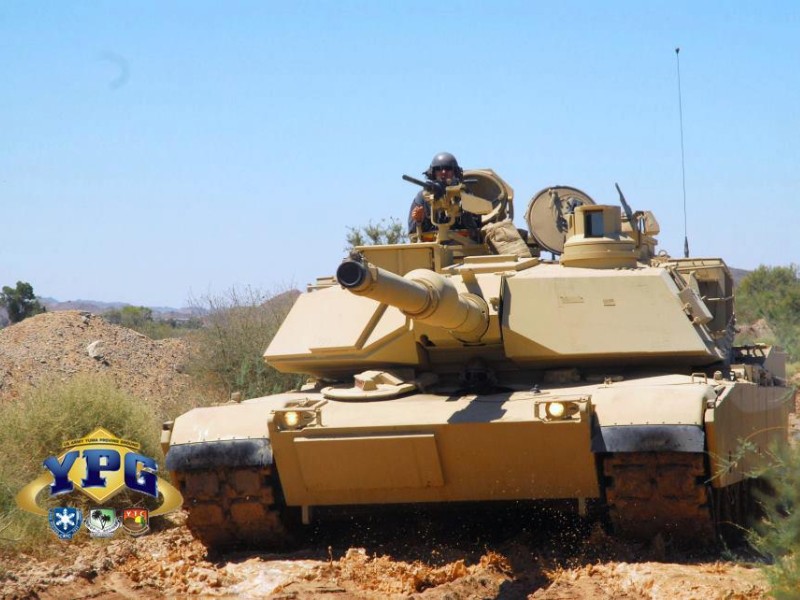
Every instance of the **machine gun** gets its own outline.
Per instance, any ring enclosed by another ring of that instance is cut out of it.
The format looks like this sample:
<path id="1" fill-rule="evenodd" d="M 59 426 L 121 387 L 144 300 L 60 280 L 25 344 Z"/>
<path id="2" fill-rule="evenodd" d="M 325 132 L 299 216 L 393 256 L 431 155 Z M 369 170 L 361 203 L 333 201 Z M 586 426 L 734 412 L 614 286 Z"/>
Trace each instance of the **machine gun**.
<path id="1" fill-rule="evenodd" d="M 485 215 L 491 213 L 494 207 L 491 202 L 468 192 L 467 185 L 471 180 L 460 181 L 448 186 L 442 181 L 423 181 L 407 175 L 402 175 L 403 180 L 424 187 L 423 197 L 430 207 L 431 222 L 437 229 L 436 242 L 456 241 L 462 244 L 469 242 L 460 236 L 454 238 L 450 234 L 450 229 L 462 212 L 467 212 L 478 215 Z M 422 229 L 421 224 L 417 223 L 417 241 L 422 241 Z"/>
<path id="2" fill-rule="evenodd" d="M 404 180 L 422 187 L 426 191 L 433 194 L 434 199 L 441 199 L 445 194 L 447 185 L 440 181 L 423 181 L 405 174 L 401 177 Z"/>

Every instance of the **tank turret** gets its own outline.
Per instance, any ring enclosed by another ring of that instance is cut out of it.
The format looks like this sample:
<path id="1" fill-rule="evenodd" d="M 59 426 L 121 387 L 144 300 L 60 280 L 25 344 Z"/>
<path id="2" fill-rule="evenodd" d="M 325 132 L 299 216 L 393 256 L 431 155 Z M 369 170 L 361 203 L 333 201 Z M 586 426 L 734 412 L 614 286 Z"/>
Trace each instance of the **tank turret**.
<path id="1" fill-rule="evenodd" d="M 281 371 L 302 371 L 324 378 L 337 378 L 384 366 L 453 372 L 455 366 L 477 356 L 491 362 L 493 368 L 508 372 L 526 368 L 596 367 L 626 364 L 696 367 L 726 360 L 729 349 L 731 307 L 726 299 L 710 303 L 701 297 L 698 283 L 690 284 L 684 262 L 668 268 L 653 260 L 639 261 L 642 250 L 635 235 L 625 231 L 620 208 L 588 202 L 559 206 L 559 218 L 564 218 L 563 240 L 558 243 L 560 261 L 545 261 L 533 256 L 495 254 L 484 244 L 480 255 L 457 255 L 462 246 L 451 243 L 413 243 L 408 245 L 360 247 L 356 259 L 348 259 L 338 267 L 335 278 L 299 299 L 265 354 L 269 363 Z M 706 261 L 703 278 L 716 280 L 720 290 L 729 288 L 724 262 Z M 556 233 L 543 238 L 558 239 Z"/>

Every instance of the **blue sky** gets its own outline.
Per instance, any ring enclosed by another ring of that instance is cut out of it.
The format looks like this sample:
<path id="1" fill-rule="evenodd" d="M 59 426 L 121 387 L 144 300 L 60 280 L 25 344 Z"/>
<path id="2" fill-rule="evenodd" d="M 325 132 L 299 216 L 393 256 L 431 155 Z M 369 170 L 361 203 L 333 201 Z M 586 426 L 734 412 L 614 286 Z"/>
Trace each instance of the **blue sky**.
<path id="1" fill-rule="evenodd" d="M 5 2 L 0 4 L 0 286 L 27 280 L 41 296 L 174 306 L 239 285 L 278 291 L 333 273 L 343 253 L 347 228 L 388 217 L 405 218 L 415 187 L 400 180 L 403 173 L 418 176 L 437 151 L 452 151 L 466 168 L 493 167 L 514 189 L 518 227 L 531 196 L 554 184 L 577 186 L 599 202 L 616 203 L 615 181 L 635 209 L 652 209 L 661 223 L 660 248 L 681 256 L 684 225 L 675 47 L 680 45 L 689 237 L 692 256 L 721 256 L 737 268 L 800 263 L 800 242 L 795 231 L 800 197 L 800 2 L 363 2 L 341 1 L 255 2 Z"/>

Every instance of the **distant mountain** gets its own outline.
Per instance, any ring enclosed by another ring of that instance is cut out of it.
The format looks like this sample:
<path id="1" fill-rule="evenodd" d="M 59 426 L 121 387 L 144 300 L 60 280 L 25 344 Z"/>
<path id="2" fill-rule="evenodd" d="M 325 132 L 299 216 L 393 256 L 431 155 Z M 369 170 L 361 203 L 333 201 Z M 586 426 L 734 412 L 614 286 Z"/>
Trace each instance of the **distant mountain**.
<path id="1" fill-rule="evenodd" d="M 102 314 L 112 310 L 118 310 L 127 306 L 142 306 L 121 302 L 106 302 L 80 299 L 76 300 L 60 301 L 50 297 L 39 297 L 38 299 L 47 310 L 53 312 L 71 310 L 90 312 L 94 314 Z M 179 308 L 160 306 L 145 307 L 151 309 L 156 320 L 165 320 L 170 319 L 183 320 L 195 317 L 202 317 L 209 313 L 208 309 L 200 307 L 185 307 Z M 299 290 L 289 290 L 266 300 L 271 304 L 279 307 L 284 305 L 291 306 L 300 294 Z M 2 315 L 0 315 L 0 324 L 2 324 Z M 0 313 L 5 313 L 1 307 Z"/>
<path id="2" fill-rule="evenodd" d="M 752 271 L 730 267 L 729 268 L 734 281 L 734 285 L 738 286 L 742 279 Z"/>
<path id="3" fill-rule="evenodd" d="M 298 289 L 292 289 L 274 296 L 265 302 L 279 310 L 283 310 L 288 311 L 301 293 Z"/>
<path id="4" fill-rule="evenodd" d="M 60 301 L 53 298 L 47 297 L 40 297 L 39 301 L 49 311 L 77 310 L 95 313 L 100 313 L 115 309 L 119 309 L 125 306 L 129 306 L 129 304 L 121 302 L 104 302 L 80 299 L 76 300 Z"/>
<path id="5" fill-rule="evenodd" d="M 38 298 L 48 311 L 55 311 L 76 310 L 94 313 L 95 314 L 102 314 L 111 310 L 118 310 L 126 306 L 141 306 L 120 302 L 105 302 L 80 299 L 76 300 L 60 301 L 53 298 Z M 152 310 L 154 318 L 159 319 L 186 319 L 201 316 L 207 312 L 205 309 L 197 307 L 187 307 L 179 308 L 158 306 L 160 307 L 146 307 Z"/>

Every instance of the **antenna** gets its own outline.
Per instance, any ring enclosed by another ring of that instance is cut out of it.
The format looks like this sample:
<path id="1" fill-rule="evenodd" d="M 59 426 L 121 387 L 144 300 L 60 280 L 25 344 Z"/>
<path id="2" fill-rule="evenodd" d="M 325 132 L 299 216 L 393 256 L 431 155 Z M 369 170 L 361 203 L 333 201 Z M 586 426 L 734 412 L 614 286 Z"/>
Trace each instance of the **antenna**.
<path id="1" fill-rule="evenodd" d="M 680 126 L 681 154 L 682 177 L 683 195 L 684 229 L 684 257 L 689 258 L 689 249 L 687 227 L 686 189 L 685 178 L 684 136 L 683 131 L 682 106 L 680 63 L 679 57 L 680 47 L 675 47 L 677 69 L 678 91 L 679 106 Z"/>

